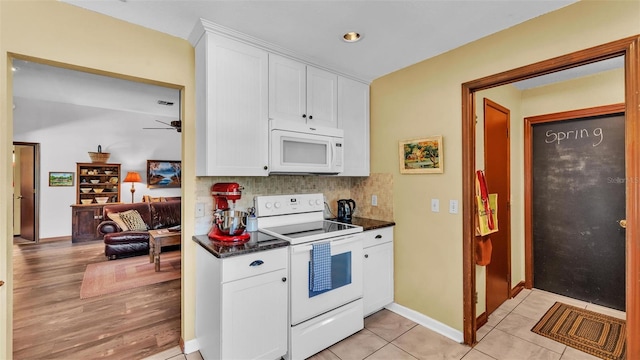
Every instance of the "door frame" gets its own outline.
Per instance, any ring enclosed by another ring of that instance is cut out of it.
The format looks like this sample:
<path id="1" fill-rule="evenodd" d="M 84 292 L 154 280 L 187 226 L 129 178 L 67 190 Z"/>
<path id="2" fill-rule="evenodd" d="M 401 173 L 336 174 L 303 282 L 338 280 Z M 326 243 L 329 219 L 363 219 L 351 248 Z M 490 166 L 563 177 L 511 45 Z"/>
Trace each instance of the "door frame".
<path id="1" fill-rule="evenodd" d="M 41 181 L 40 176 L 40 143 L 14 141 L 12 146 L 28 146 L 33 147 L 34 155 L 34 167 L 33 171 L 34 175 L 34 192 L 35 190 L 34 199 L 34 243 L 39 243 L 40 238 L 39 233 L 39 227 L 40 223 L 39 219 L 40 211 L 40 185 Z M 14 188 L 16 185 L 14 183 Z"/>
<path id="2" fill-rule="evenodd" d="M 475 193 L 475 92 L 486 89 L 507 84 L 624 55 L 625 83 L 625 158 L 626 177 L 640 180 L 640 34 L 601 45 L 474 80 L 462 84 L 462 154 L 463 210 L 462 214 L 463 232 L 463 325 L 464 343 L 470 345 L 476 344 L 476 309 L 474 299 L 476 284 L 474 261 L 475 217 L 473 202 Z M 640 343 L 628 340 L 640 338 L 640 297 L 630 295 L 640 293 L 640 251 L 628 251 L 626 257 L 627 353 L 629 358 L 640 358 Z M 626 245 L 627 249 L 640 249 L 640 186 L 630 186 L 627 182 L 626 195 Z"/>
<path id="3" fill-rule="evenodd" d="M 533 287 L 534 270 L 533 255 L 533 182 L 532 174 L 533 160 L 533 148 L 532 137 L 533 125 L 551 122 L 583 118 L 587 117 L 613 115 L 618 114 L 625 114 L 625 103 L 595 107 L 561 112 L 528 117 L 524 119 L 524 169 L 525 173 L 524 182 L 524 217 L 525 221 L 524 230 L 525 268 L 525 288 L 529 289 Z"/>

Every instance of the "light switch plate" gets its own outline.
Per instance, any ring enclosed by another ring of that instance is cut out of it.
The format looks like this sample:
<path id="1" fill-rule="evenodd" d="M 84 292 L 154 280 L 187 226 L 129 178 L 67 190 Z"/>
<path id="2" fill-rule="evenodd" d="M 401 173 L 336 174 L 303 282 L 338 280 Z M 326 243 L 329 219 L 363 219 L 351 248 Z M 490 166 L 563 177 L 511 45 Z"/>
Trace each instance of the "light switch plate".
<path id="1" fill-rule="evenodd" d="M 453 214 L 457 214 L 458 212 L 458 201 L 456 200 L 450 200 L 449 205 L 449 213 Z"/>
<path id="2" fill-rule="evenodd" d="M 431 199 L 431 211 L 434 212 L 439 212 L 439 199 Z"/>
<path id="3" fill-rule="evenodd" d="M 371 205 L 373 206 L 377 206 L 378 204 L 378 202 L 377 195 L 372 195 L 371 200 Z"/>
<path id="4" fill-rule="evenodd" d="M 204 216 L 204 212 L 205 204 L 203 203 L 196 203 L 195 216 L 196 217 L 202 217 Z"/>

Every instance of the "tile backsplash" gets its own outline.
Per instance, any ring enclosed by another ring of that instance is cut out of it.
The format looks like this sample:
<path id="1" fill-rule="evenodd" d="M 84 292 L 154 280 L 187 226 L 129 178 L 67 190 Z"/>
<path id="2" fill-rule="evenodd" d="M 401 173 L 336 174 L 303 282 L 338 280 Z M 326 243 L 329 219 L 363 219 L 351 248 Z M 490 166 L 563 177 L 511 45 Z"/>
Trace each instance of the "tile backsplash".
<path id="1" fill-rule="evenodd" d="M 355 199 L 357 206 L 354 216 L 383 220 L 393 221 L 392 174 L 372 174 L 368 177 L 293 176 L 243 177 L 198 177 L 196 181 L 196 202 L 205 204 L 205 216 L 196 218 L 195 234 L 206 234 L 210 230 L 213 216 L 214 206 L 210 190 L 212 184 L 220 182 L 236 182 L 244 187 L 242 198 L 236 204 L 236 209 L 244 211 L 248 208 L 253 206 L 253 197 L 260 195 L 272 195 L 302 193 L 323 193 L 331 213 L 325 213 L 325 217 L 335 216 L 337 212 L 337 199 Z M 378 206 L 371 206 L 371 195 L 378 195 Z"/>

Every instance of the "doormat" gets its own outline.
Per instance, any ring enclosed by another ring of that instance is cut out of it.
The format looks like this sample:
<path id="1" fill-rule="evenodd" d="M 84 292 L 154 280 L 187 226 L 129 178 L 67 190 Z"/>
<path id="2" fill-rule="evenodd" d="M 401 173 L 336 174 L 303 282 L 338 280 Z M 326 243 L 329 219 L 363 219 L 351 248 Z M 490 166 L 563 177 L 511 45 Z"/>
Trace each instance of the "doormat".
<path id="1" fill-rule="evenodd" d="M 626 359 L 626 325 L 624 320 L 558 302 L 557 301 L 531 330 L 536 333 L 602 359 L 621 360 Z"/>
<path id="2" fill-rule="evenodd" d="M 80 298 L 83 299 L 112 293 L 181 278 L 181 251 L 171 251 L 173 252 L 162 253 L 160 257 L 160 272 L 155 272 L 155 263 L 149 263 L 149 256 L 140 256 L 94 263 L 87 265 L 82 282 L 80 293 Z"/>

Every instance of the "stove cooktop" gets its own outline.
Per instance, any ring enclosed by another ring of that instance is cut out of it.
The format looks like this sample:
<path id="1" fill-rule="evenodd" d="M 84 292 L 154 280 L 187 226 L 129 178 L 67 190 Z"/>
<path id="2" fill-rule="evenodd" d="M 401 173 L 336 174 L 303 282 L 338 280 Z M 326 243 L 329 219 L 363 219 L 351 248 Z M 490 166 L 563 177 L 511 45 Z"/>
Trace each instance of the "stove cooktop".
<path id="1" fill-rule="evenodd" d="M 316 221 L 269 227 L 259 229 L 260 232 L 271 235 L 275 237 L 287 240 L 292 244 L 297 244 L 326 239 L 330 239 L 339 236 L 357 233 L 363 231 L 362 227 L 328 220 L 321 220 Z"/>

